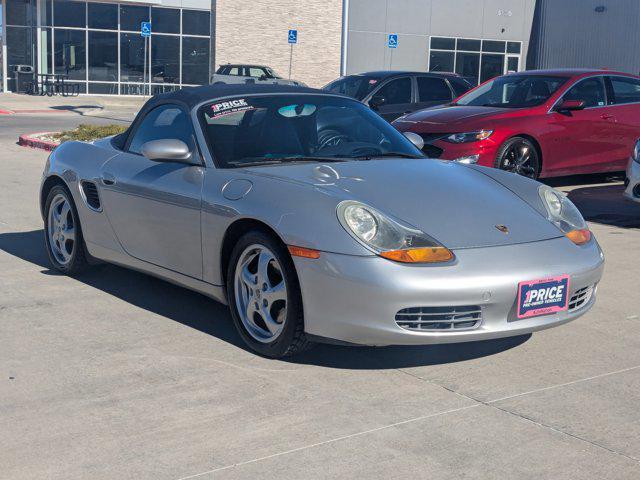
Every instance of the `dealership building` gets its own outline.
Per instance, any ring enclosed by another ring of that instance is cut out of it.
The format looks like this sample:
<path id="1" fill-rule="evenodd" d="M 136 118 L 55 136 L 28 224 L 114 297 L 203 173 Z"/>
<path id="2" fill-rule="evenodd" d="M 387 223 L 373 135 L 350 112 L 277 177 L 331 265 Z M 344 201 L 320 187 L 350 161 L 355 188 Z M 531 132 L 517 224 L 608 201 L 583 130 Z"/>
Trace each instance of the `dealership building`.
<path id="1" fill-rule="evenodd" d="M 125 0 L 0 0 L 2 53 L 1 86 L 4 91 L 17 90 L 15 65 L 26 65 L 39 74 L 64 74 L 80 93 L 141 95 L 146 81 L 154 93 L 206 83 L 218 65 L 226 63 L 267 64 L 279 73 L 319 87 L 341 75 L 373 70 L 454 71 L 476 82 L 507 72 L 538 68 L 575 67 L 601 67 L 636 73 L 640 70 L 640 31 L 633 20 L 640 17 L 639 0 Z M 152 23 L 148 41 L 141 34 L 142 22 Z M 297 44 L 289 43 L 289 31 L 297 30 Z"/>

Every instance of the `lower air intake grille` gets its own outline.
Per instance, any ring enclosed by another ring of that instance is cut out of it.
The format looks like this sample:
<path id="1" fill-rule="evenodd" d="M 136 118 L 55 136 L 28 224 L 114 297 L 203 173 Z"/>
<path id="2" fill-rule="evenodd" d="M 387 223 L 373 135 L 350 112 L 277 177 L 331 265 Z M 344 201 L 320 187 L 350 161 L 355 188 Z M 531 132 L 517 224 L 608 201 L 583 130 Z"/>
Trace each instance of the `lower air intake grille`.
<path id="1" fill-rule="evenodd" d="M 92 182 L 86 181 L 82 181 L 81 186 L 87 205 L 94 210 L 99 211 L 101 208 L 101 204 L 96 184 Z"/>
<path id="2" fill-rule="evenodd" d="M 395 319 L 398 326 L 411 331 L 436 331 L 459 330 L 470 330 L 478 327 L 482 320 L 482 310 L 478 305 L 472 306 L 430 307 L 420 307 L 406 308 L 401 310 L 396 314 Z"/>
<path id="3" fill-rule="evenodd" d="M 571 298 L 569 304 L 569 312 L 575 311 L 579 309 L 583 306 L 588 303 L 591 298 L 593 294 L 594 286 L 593 285 L 584 287 L 576 291 Z"/>

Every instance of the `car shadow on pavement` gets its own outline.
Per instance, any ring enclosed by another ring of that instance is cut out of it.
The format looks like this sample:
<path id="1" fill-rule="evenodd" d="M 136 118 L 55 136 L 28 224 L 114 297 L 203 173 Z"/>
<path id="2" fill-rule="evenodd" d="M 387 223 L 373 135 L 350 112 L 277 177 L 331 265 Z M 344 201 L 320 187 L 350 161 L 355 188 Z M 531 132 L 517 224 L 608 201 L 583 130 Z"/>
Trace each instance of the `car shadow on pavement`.
<path id="1" fill-rule="evenodd" d="M 145 274 L 113 265 L 101 265 L 73 278 L 136 306 L 220 339 L 244 350 L 248 350 L 236 331 L 227 307 L 205 296 Z M 344 369 L 384 369 L 434 365 L 458 362 L 491 355 L 513 348 L 527 341 L 531 335 L 525 335 L 505 339 L 444 345 L 374 347 L 319 345 L 305 353 L 286 359 L 290 363 L 307 364 Z M 0 250 L 43 268 L 42 274 L 58 275 L 50 266 L 43 242 L 43 229 L 33 231 L 0 233 Z"/>

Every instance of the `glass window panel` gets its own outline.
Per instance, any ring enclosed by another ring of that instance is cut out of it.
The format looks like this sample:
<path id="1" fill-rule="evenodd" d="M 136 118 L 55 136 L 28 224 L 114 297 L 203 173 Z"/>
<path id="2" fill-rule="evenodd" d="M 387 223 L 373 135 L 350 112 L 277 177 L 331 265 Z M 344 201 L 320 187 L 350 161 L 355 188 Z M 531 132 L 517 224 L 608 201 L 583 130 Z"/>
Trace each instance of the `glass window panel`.
<path id="1" fill-rule="evenodd" d="M 86 82 L 73 82 L 65 81 L 65 91 L 69 94 L 83 94 L 87 93 L 87 87 Z"/>
<path id="2" fill-rule="evenodd" d="M 248 76 L 255 78 L 259 78 L 266 74 L 266 73 L 262 68 L 252 67 L 248 67 Z"/>
<path id="3" fill-rule="evenodd" d="M 118 87 L 117 83 L 91 83 L 91 81 L 88 85 L 88 93 L 93 94 L 111 94 L 115 95 L 118 94 Z"/>
<path id="4" fill-rule="evenodd" d="M 430 54 L 430 60 L 429 69 L 430 71 L 447 72 L 452 72 L 454 69 L 454 52 L 446 52 L 432 51 Z"/>
<path id="5" fill-rule="evenodd" d="M 112 81 L 117 81 L 117 33 L 112 32 L 88 31 L 89 43 L 89 80 Z"/>
<path id="6" fill-rule="evenodd" d="M 7 66 L 9 70 L 9 75 L 11 75 L 11 67 L 18 64 L 27 65 L 33 65 L 34 54 L 33 50 L 35 42 L 33 40 L 33 29 L 26 27 L 6 27 Z"/>
<path id="7" fill-rule="evenodd" d="M 521 51 L 521 46 L 520 42 L 508 42 L 507 45 L 507 52 L 510 53 L 514 53 L 519 54 Z"/>
<path id="8" fill-rule="evenodd" d="M 386 100 L 385 105 L 394 105 L 398 104 L 411 103 L 411 78 L 405 77 L 390 81 L 381 87 L 374 95 L 374 97 L 384 97 Z"/>
<path id="9" fill-rule="evenodd" d="M 52 30 L 49 28 L 42 28 L 41 31 L 40 58 L 39 60 L 40 64 L 39 69 L 39 73 L 53 73 L 53 65 L 52 42 Z"/>
<path id="10" fill-rule="evenodd" d="M 613 88 L 615 99 L 615 104 L 633 103 L 640 102 L 640 80 L 628 77 L 611 77 L 611 83 Z"/>
<path id="11" fill-rule="evenodd" d="M 120 18 L 121 30 L 126 30 L 140 32 L 141 28 L 141 23 L 149 21 L 149 7 L 142 6 L 122 5 L 120 7 Z"/>
<path id="12" fill-rule="evenodd" d="M 140 154 L 142 146 L 146 143 L 150 141 L 169 138 L 181 140 L 188 145 L 192 151 L 195 146 L 195 141 L 191 125 L 191 121 L 187 113 L 180 108 L 174 105 L 162 105 L 157 107 L 147 114 L 136 129 L 128 149 L 130 152 Z"/>
<path id="13" fill-rule="evenodd" d="M 54 53 L 55 73 L 68 75 L 69 79 L 82 80 L 86 80 L 86 58 L 85 31 L 77 30 L 55 29 L 54 34 Z"/>
<path id="14" fill-rule="evenodd" d="M 35 25 L 35 0 L 10 0 L 5 2 L 6 6 L 6 25 L 27 26 Z"/>
<path id="15" fill-rule="evenodd" d="M 54 0 L 54 26 L 71 27 L 78 27 L 82 28 L 86 27 L 86 3 L 82 2 L 65 0 Z"/>
<path id="16" fill-rule="evenodd" d="M 480 54 L 459 52 L 456 55 L 456 72 L 464 77 L 472 77 L 476 82 L 479 74 L 480 60 Z"/>
<path id="17" fill-rule="evenodd" d="M 153 33 L 173 33 L 177 34 L 180 33 L 180 12 L 178 9 L 166 8 L 160 8 L 152 7 L 151 12 L 152 29 Z"/>
<path id="18" fill-rule="evenodd" d="M 482 44 L 482 48 L 483 52 L 495 52 L 504 53 L 506 46 L 506 42 L 502 41 L 483 40 Z"/>
<path id="19" fill-rule="evenodd" d="M 126 82 L 142 82 L 144 73 L 144 38 L 138 33 L 122 33 L 120 36 L 120 80 Z"/>
<path id="20" fill-rule="evenodd" d="M 210 36 L 210 11 L 202 11 L 188 10 L 184 9 L 182 12 L 182 33 L 185 34 Z"/>
<path id="21" fill-rule="evenodd" d="M 205 38 L 183 37 L 182 42 L 182 84 L 193 84 L 197 85 L 208 84 L 209 80 L 209 39 Z"/>
<path id="22" fill-rule="evenodd" d="M 179 45 L 180 38 L 176 36 L 166 36 L 153 34 L 151 43 L 152 47 L 151 58 L 152 83 L 180 83 Z"/>
<path id="23" fill-rule="evenodd" d="M 455 50 L 455 38 L 451 38 L 431 37 L 431 47 L 432 49 Z"/>
<path id="24" fill-rule="evenodd" d="M 419 98 L 419 102 L 440 101 L 450 101 L 452 98 L 452 93 L 444 79 L 431 77 L 422 77 L 418 76 L 417 81 Z"/>
<path id="25" fill-rule="evenodd" d="M 40 21 L 42 26 L 53 26 L 53 19 L 52 15 L 53 9 L 53 0 L 44 0 L 42 3 L 41 17 Z"/>
<path id="26" fill-rule="evenodd" d="M 504 55 L 487 54 L 483 54 L 481 60 L 481 70 L 480 83 L 490 79 L 503 74 L 504 62 Z"/>
<path id="27" fill-rule="evenodd" d="M 146 89 L 148 94 L 148 86 L 141 84 L 120 84 L 120 94 L 125 95 L 141 95 L 146 94 L 145 91 Z"/>
<path id="28" fill-rule="evenodd" d="M 89 28 L 103 29 L 118 30 L 118 6 L 114 4 L 92 3 L 92 2 L 88 4 L 88 24 Z"/>
<path id="29" fill-rule="evenodd" d="M 151 88 L 151 95 L 157 95 L 155 94 L 165 93 L 177 90 L 180 88 L 178 85 L 171 85 L 165 84 L 167 85 L 152 85 Z"/>
<path id="30" fill-rule="evenodd" d="M 601 77 L 594 77 L 582 80 L 568 90 L 563 97 L 564 100 L 577 100 L 584 101 L 586 107 L 605 106 L 605 91 L 604 84 Z"/>
<path id="31" fill-rule="evenodd" d="M 472 39 L 457 39 L 457 50 L 476 51 L 480 52 L 481 45 L 481 41 Z"/>
<path id="32" fill-rule="evenodd" d="M 507 57 L 507 72 L 517 72 L 519 69 L 519 61 L 518 57 Z"/>

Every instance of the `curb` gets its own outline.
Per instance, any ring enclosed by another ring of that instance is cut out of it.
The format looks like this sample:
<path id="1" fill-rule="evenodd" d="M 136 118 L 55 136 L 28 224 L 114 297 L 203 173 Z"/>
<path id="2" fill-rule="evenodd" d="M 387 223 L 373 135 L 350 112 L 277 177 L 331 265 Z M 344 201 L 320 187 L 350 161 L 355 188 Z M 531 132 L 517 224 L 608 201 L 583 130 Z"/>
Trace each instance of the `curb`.
<path id="1" fill-rule="evenodd" d="M 19 145 L 27 147 L 32 148 L 42 149 L 47 151 L 51 151 L 56 148 L 60 144 L 52 142 L 43 140 L 34 137 L 37 135 L 41 135 L 51 133 L 57 133 L 55 132 L 35 132 L 37 133 L 24 134 L 19 136 L 18 143 Z"/>
<path id="2" fill-rule="evenodd" d="M 10 115 L 15 114 L 15 112 L 11 110 L 0 109 L 0 115 Z"/>

